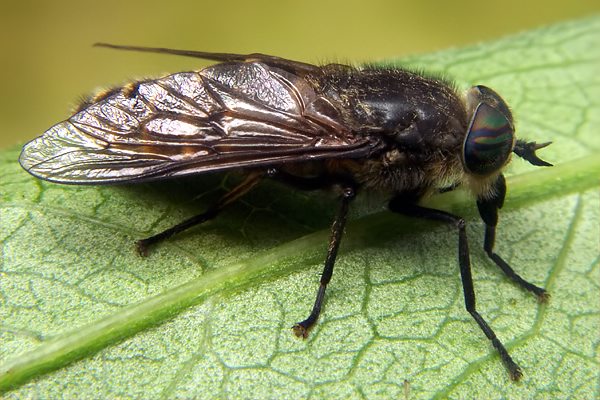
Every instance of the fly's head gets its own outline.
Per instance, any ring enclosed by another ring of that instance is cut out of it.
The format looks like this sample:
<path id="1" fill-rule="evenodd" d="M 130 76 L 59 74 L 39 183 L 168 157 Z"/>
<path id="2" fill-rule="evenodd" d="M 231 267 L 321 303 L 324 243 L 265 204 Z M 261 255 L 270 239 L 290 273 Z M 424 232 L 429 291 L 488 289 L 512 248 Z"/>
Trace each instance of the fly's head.
<path id="1" fill-rule="evenodd" d="M 550 144 L 550 142 L 539 144 L 516 139 L 512 114 L 506 102 L 493 90 L 485 86 L 479 85 L 468 90 L 466 98 L 467 111 L 470 118 L 462 149 L 461 158 L 463 167 L 473 183 L 479 183 L 482 188 L 474 190 L 483 196 L 488 182 L 495 179 L 502 169 L 509 161 L 513 152 L 534 165 L 547 166 L 552 165 L 537 157 L 535 151 Z"/>
<path id="2" fill-rule="evenodd" d="M 479 176 L 487 176 L 498 172 L 508 163 L 516 142 L 512 115 L 506 103 L 496 92 L 484 86 L 473 86 L 467 93 L 467 109 L 470 115 L 470 119 L 462 150 L 462 163 L 466 172 Z"/>

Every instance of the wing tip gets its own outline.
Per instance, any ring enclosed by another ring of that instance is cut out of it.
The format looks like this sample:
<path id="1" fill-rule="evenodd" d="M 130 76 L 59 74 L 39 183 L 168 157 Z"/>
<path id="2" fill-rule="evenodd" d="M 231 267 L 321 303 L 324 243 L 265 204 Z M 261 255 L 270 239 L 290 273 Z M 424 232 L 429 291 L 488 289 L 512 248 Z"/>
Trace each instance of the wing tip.
<path id="1" fill-rule="evenodd" d="M 40 138 L 38 137 L 26 143 L 21 150 L 18 159 L 20 166 L 25 170 L 33 175 L 38 176 L 35 172 L 35 165 L 39 164 L 38 159 L 40 157 L 36 157 L 35 144 Z"/>

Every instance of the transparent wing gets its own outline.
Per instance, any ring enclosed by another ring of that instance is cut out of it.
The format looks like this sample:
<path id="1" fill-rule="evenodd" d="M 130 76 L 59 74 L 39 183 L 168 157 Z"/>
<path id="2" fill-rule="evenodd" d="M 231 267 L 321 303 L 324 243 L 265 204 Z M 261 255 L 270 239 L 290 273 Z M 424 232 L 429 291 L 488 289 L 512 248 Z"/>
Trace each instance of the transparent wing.
<path id="1" fill-rule="evenodd" d="M 125 87 L 86 107 L 67 120 L 54 126 L 24 147 L 19 162 L 30 173 L 40 178 L 61 183 L 96 184 L 153 180 L 230 168 L 263 166 L 285 162 L 296 162 L 329 157 L 361 157 L 378 145 L 372 137 L 361 137 L 343 125 L 339 110 L 327 99 L 318 95 L 309 83 L 292 72 L 258 62 L 230 62 L 216 65 L 197 72 L 178 73 L 156 80 L 143 81 Z"/>

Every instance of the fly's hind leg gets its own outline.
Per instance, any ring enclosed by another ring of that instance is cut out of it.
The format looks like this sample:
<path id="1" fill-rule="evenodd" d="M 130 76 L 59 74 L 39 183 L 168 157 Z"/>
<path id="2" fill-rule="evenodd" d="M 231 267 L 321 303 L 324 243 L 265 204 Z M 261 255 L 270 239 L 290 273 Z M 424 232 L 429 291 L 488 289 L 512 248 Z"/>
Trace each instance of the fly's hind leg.
<path id="1" fill-rule="evenodd" d="M 263 172 L 254 171 L 247 175 L 245 179 L 222 197 L 214 204 L 208 208 L 205 212 L 190 218 L 164 231 L 150 237 L 136 241 L 136 246 L 138 253 L 142 256 L 146 256 L 148 252 L 149 247 L 172 236 L 196 225 L 203 223 L 216 217 L 224 208 L 238 199 L 252 189 L 263 177 Z"/>

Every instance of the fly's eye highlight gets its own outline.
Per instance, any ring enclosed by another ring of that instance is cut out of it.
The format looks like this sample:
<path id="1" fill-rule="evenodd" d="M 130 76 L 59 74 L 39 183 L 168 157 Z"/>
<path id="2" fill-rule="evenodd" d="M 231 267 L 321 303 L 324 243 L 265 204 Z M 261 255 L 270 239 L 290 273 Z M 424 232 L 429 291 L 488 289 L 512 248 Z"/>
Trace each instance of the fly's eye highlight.
<path id="1" fill-rule="evenodd" d="M 468 172 L 478 175 L 487 175 L 498 170 L 507 162 L 514 145 L 514 130 L 511 123 L 503 113 L 485 103 L 480 103 L 476 109 L 468 129 L 463 148 L 463 165 Z"/>

